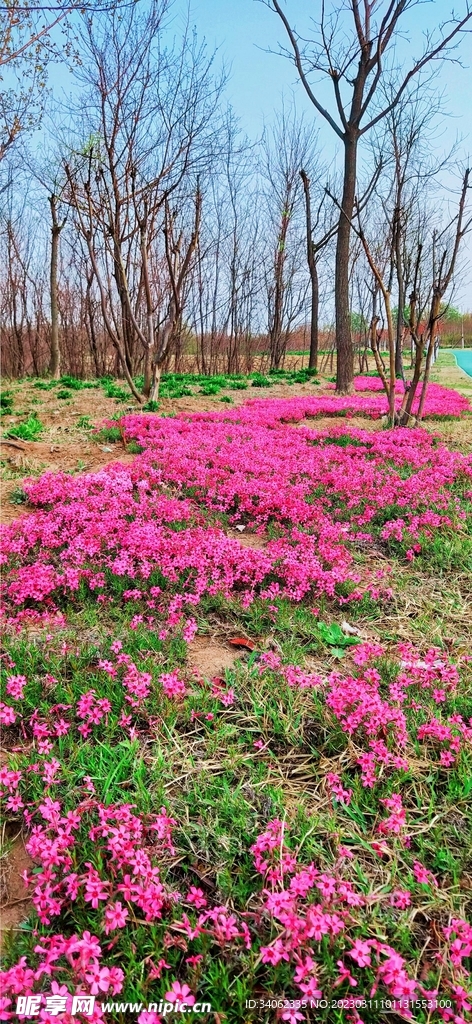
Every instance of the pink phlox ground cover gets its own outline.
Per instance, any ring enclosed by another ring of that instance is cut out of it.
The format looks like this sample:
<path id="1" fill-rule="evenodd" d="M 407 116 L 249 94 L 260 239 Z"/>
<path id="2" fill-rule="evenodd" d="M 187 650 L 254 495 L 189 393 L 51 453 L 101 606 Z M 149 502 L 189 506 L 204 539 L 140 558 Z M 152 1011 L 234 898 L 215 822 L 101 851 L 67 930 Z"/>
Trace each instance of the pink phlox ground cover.
<path id="1" fill-rule="evenodd" d="M 425 417 L 440 416 L 459 416 L 471 408 L 468 399 L 454 390 L 430 381 L 427 390 L 424 412 Z M 372 410 L 371 415 L 375 418 L 387 412 L 385 394 L 381 380 L 377 377 L 360 376 L 354 378 L 355 397 L 353 405 L 346 408 L 362 410 L 364 414 L 370 406 Z M 400 407 L 405 391 L 405 386 L 401 380 L 396 380 L 396 409 Z M 415 397 L 412 410 L 413 415 L 417 412 L 422 388 L 418 387 Z M 357 404 L 361 399 L 359 392 L 369 392 L 369 398 L 362 401 L 362 406 Z M 328 384 L 328 389 L 334 390 L 335 384 Z"/>
<path id="2" fill-rule="evenodd" d="M 41 479 L 25 481 L 24 488 L 36 511 L 5 530 L 2 555 L 6 603 L 20 623 L 25 616 L 60 614 L 56 599 L 75 595 L 83 583 L 105 604 L 110 599 L 107 588 L 110 575 L 131 580 L 125 593 L 131 600 L 144 597 L 151 613 L 169 599 L 148 582 L 157 569 L 166 591 L 173 588 L 177 620 L 184 606 L 196 606 L 204 594 L 238 595 L 246 606 L 257 596 L 272 598 L 279 595 L 298 601 L 311 593 L 351 601 L 368 592 L 374 598 L 388 594 L 388 580 L 380 569 L 376 582 L 361 575 L 353 560 L 351 543 L 408 543 L 407 559 L 421 551 L 421 541 L 443 528 L 461 529 L 466 514 L 456 491 L 461 481 L 466 489 L 472 476 L 472 458 L 448 450 L 424 430 L 397 430 L 373 434 L 353 429 L 347 439 L 339 425 L 330 434 L 303 426 L 296 431 L 282 420 L 306 416 L 308 399 L 254 403 L 230 412 L 164 419 L 142 415 L 125 417 L 121 425 L 127 438 L 145 449 L 129 468 L 114 464 L 97 473 L 78 476 L 46 473 Z M 218 524 L 222 516 L 261 533 L 269 527 L 278 533 L 261 551 L 244 547 Z"/>
<path id="3" fill-rule="evenodd" d="M 235 410 L 164 419 L 140 414 L 123 418 L 122 429 L 142 450 L 131 466 L 114 465 L 91 475 L 48 474 L 24 484 L 33 512 L 4 531 L 3 562 L 7 622 L 19 630 L 33 616 L 61 624 L 62 605 L 90 592 L 104 606 L 117 600 L 110 584 L 124 580 L 119 600 L 138 604 L 130 629 L 144 623 L 162 638 L 177 635 L 190 644 L 198 627 L 193 613 L 205 596 L 219 594 L 248 606 L 257 597 L 271 602 L 281 596 L 297 601 L 319 595 L 340 602 L 387 596 L 388 573 L 371 578 L 359 569 L 353 557 L 355 545 L 408 544 L 407 559 L 440 531 L 463 528 L 465 513 L 459 493 L 470 494 L 472 459 L 447 449 L 423 429 L 370 433 L 338 423 L 328 434 L 301 422 L 316 408 L 310 398 L 252 403 Z M 159 725 L 151 698 L 165 710 L 167 701 L 203 729 L 239 708 L 238 682 L 198 679 L 187 670 L 144 671 L 124 648 L 126 643 L 115 639 L 76 699 L 24 714 L 30 680 L 9 662 L 0 723 L 25 744 L 13 766 L 0 767 L 0 792 L 6 811 L 20 820 L 28 832 L 27 849 L 36 867 L 26 876 L 41 929 L 30 964 L 24 956 L 3 974 L 0 1020 L 15 1020 L 15 997 L 49 988 L 59 996 L 84 990 L 106 998 L 124 991 L 123 971 L 112 963 L 115 944 L 141 921 L 165 928 L 163 948 L 145 962 L 150 982 L 169 969 L 164 950 L 181 941 L 189 974 L 169 983 L 166 999 L 195 1001 L 195 972 L 204 954 L 239 956 L 253 948 L 265 968 L 288 967 L 293 990 L 316 1009 L 316 1001 L 339 991 L 373 998 L 379 991 L 394 1000 L 435 998 L 386 939 L 361 927 L 362 914 L 378 903 L 399 914 L 439 883 L 417 857 L 377 893 L 357 884 L 351 867 L 357 853 L 339 842 L 331 869 L 306 861 L 282 820 L 270 820 L 251 846 L 256 881 L 249 909 L 240 912 L 213 900 L 198 886 L 171 882 L 181 824 L 168 808 L 147 816 L 128 803 L 106 805 L 87 774 L 78 787 L 74 809 L 65 809 L 62 794 L 61 740 L 66 736 L 95 741 L 106 723 L 129 741 Z M 252 670 L 281 694 L 320 702 L 327 722 L 352 752 L 347 767 L 325 772 L 322 793 L 340 816 L 347 815 L 356 791 L 371 790 L 376 800 L 370 854 L 379 863 L 414 852 L 415 817 L 401 789 L 415 748 L 444 779 L 472 742 L 472 721 L 442 708 L 459 686 L 459 668 L 435 646 L 421 653 L 408 643 L 396 645 L 396 670 L 385 679 L 381 667 L 387 651 L 379 643 L 361 642 L 341 668 L 323 675 L 286 662 L 273 650 L 262 652 Z M 434 1012 L 442 1021 L 464 1024 L 470 1009 L 468 959 L 472 952 L 472 928 L 459 916 L 440 926 L 436 959 L 439 992 L 451 1000 L 451 1009 L 439 1005 Z M 248 548 L 226 533 L 226 522 L 262 533 L 268 541 L 262 550 Z M 86 910 L 91 930 L 62 934 L 69 907 Z M 206 714 L 195 709 L 195 693 L 202 688 L 214 703 Z M 266 738 L 254 740 L 251 757 L 267 757 Z M 279 1018 L 292 1023 L 306 1018 L 299 1010 L 284 1009 Z M 345 1020 L 362 1022 L 362 1010 L 352 1006 Z M 159 1024 L 159 1016 L 145 1011 L 139 1024 Z M 42 797 L 31 802 L 31 781 L 41 784 Z M 45 694 L 58 684 L 48 673 L 42 681 Z M 99 681 L 108 678 L 111 699 L 100 694 Z M 335 978 L 326 983 L 326 948 Z M 74 1024 L 69 1008 L 59 1019 Z M 103 1020 L 98 1003 L 91 1019 Z M 415 1019 L 402 1002 L 401 1013 Z"/>

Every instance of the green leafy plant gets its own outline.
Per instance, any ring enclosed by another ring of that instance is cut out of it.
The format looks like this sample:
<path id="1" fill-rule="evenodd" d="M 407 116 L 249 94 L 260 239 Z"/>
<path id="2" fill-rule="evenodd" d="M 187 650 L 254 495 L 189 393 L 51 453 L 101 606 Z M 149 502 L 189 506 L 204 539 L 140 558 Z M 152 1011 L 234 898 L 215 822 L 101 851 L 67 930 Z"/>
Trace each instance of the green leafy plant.
<path id="1" fill-rule="evenodd" d="M 103 427 L 95 433 L 94 437 L 96 441 L 102 443 L 104 442 L 114 444 L 122 441 L 122 434 L 119 427 Z"/>
<path id="2" fill-rule="evenodd" d="M 9 429 L 8 436 L 28 441 L 34 441 L 40 436 L 44 428 L 43 425 L 34 412 L 29 415 L 27 420 Z"/>
<path id="3" fill-rule="evenodd" d="M 318 622 L 317 627 L 318 632 L 322 640 L 327 644 L 331 646 L 343 649 L 360 643 L 360 640 L 357 636 L 347 635 L 337 623 L 327 624 L 323 622 Z"/>
<path id="4" fill-rule="evenodd" d="M 3 391 L 0 396 L 0 414 L 11 414 L 13 407 L 13 397 L 10 391 Z"/>
<path id="5" fill-rule="evenodd" d="M 71 390 L 75 390 L 77 391 L 87 389 L 92 389 L 98 387 L 99 382 L 95 381 L 81 380 L 69 375 L 62 375 L 58 383 L 63 386 Z"/>
<path id="6" fill-rule="evenodd" d="M 22 488 L 18 486 L 11 493 L 9 499 L 10 503 L 14 505 L 18 505 L 25 504 L 28 500 L 25 492 Z"/>
<path id="7" fill-rule="evenodd" d="M 119 386 L 113 381 L 109 381 L 104 385 L 105 395 L 106 397 L 115 399 L 119 401 L 128 401 L 130 397 L 129 392 Z"/>
<path id="8" fill-rule="evenodd" d="M 218 394 L 221 389 L 221 384 L 217 381 L 210 381 L 206 383 L 201 387 L 200 392 L 201 394 L 210 396 Z"/>

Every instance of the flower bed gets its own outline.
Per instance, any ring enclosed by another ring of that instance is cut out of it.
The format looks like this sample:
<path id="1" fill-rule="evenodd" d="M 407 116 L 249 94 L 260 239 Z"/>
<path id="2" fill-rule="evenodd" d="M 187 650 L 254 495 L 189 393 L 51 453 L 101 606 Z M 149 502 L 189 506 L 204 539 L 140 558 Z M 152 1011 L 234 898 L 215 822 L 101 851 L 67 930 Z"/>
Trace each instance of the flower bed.
<path id="1" fill-rule="evenodd" d="M 33 512 L 8 528 L 4 535 L 5 638 L 0 715 L 9 760 L 0 770 L 4 816 L 26 834 L 31 921 L 6 948 L 0 1020 L 26 1019 L 22 999 L 32 998 L 42 1021 L 129 1020 L 129 1010 L 106 1010 L 116 997 L 141 1004 L 133 1019 L 152 1024 L 204 1000 L 214 1007 L 202 1020 L 322 1021 L 375 1023 L 386 1006 L 408 1021 L 470 1021 L 469 963 L 472 931 L 466 921 L 468 834 L 463 812 L 472 760 L 472 710 L 467 690 L 471 659 L 460 651 L 453 657 L 425 641 L 421 649 L 404 639 L 366 640 L 350 625 L 324 622 L 366 608 L 380 620 L 396 588 L 388 556 L 407 571 L 417 558 L 426 570 L 433 546 L 467 538 L 472 462 L 422 430 L 362 431 L 339 424 L 329 432 L 291 423 L 309 414 L 311 398 L 253 403 L 231 412 L 167 418 L 133 414 L 120 422 L 125 438 L 141 449 L 133 463 L 79 476 L 49 474 L 24 484 Z M 212 631 L 216 617 L 254 635 L 251 652 L 225 675 L 203 678 L 187 661 L 196 630 Z M 259 534 L 263 548 L 245 547 L 232 532 Z M 93 1011 L 76 1002 L 83 995 L 94 998 Z M 304 663 L 312 650 L 318 665 Z"/>

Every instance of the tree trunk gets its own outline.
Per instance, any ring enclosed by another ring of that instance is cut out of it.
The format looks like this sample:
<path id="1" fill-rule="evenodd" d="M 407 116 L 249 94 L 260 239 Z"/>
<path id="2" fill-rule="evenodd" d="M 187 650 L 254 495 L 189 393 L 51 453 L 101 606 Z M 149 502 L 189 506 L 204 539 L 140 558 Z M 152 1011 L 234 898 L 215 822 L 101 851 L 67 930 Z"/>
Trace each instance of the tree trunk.
<path id="1" fill-rule="evenodd" d="M 430 372 L 434 353 L 437 330 L 437 326 L 440 314 L 441 300 L 441 293 L 439 288 L 433 295 L 429 322 L 428 339 L 428 348 L 420 398 L 416 421 L 420 422 L 422 418 L 429 380 Z"/>
<path id="2" fill-rule="evenodd" d="M 316 260 L 314 257 L 313 266 L 310 270 L 311 276 L 311 313 L 310 336 L 310 350 L 308 368 L 317 372 L 318 366 L 319 330 L 319 284 Z"/>
<path id="3" fill-rule="evenodd" d="M 151 391 L 153 384 L 153 354 L 148 346 L 145 352 L 144 369 L 143 395 L 146 399 L 150 399 Z"/>
<path id="4" fill-rule="evenodd" d="M 413 376 L 409 388 L 405 393 L 401 408 L 398 415 L 397 419 L 399 426 L 407 426 L 409 422 L 418 385 L 420 380 L 424 345 L 421 337 L 415 344 L 415 359 Z"/>
<path id="5" fill-rule="evenodd" d="M 156 402 L 158 401 L 161 375 L 161 368 L 155 360 L 153 366 L 152 380 L 150 389 L 149 394 L 149 401 Z"/>
<path id="6" fill-rule="evenodd" d="M 404 334 L 403 314 L 404 306 L 404 293 L 401 285 L 399 283 L 398 296 L 398 308 L 396 328 L 395 349 L 395 376 L 404 380 L 403 351 L 402 353 Z"/>
<path id="7" fill-rule="evenodd" d="M 391 310 L 390 299 L 390 293 L 387 289 L 384 295 L 384 302 L 387 320 L 389 355 L 389 423 L 392 428 L 395 424 L 395 409 L 396 383 L 395 364 L 396 354 L 395 335 Z"/>
<path id="8" fill-rule="evenodd" d="M 395 360 L 395 370 L 396 376 L 404 379 L 403 357 L 402 350 L 404 334 L 404 317 L 405 295 L 405 287 L 402 258 L 401 246 L 400 211 L 396 209 L 395 238 L 395 257 L 398 291 L 398 305 L 396 329 Z"/>
<path id="9" fill-rule="evenodd" d="M 60 233 L 64 224 L 59 224 L 57 216 L 57 199 L 55 195 L 50 195 L 49 199 L 52 220 L 51 231 L 50 287 L 51 336 L 51 352 L 49 370 L 52 379 L 59 379 L 61 370 L 60 363 L 59 330 L 58 289 L 58 258 Z"/>
<path id="10" fill-rule="evenodd" d="M 269 335 L 270 351 L 270 370 L 276 370 L 280 369 L 285 352 L 282 336 L 283 318 L 283 303 L 285 290 L 284 271 L 286 252 L 286 241 L 288 225 L 288 217 L 284 209 L 282 214 L 277 246 L 274 273 L 274 311 Z"/>
<path id="11" fill-rule="evenodd" d="M 336 389 L 337 394 L 347 394 L 352 393 L 354 371 L 354 355 L 351 332 L 349 301 L 349 256 L 352 218 L 355 199 L 358 131 L 351 130 L 344 138 L 344 182 L 342 204 L 337 234 L 335 269 L 335 299 L 337 360 Z"/>
<path id="12" fill-rule="evenodd" d="M 303 168 L 300 172 L 303 184 L 305 199 L 306 225 L 307 257 L 311 283 L 311 310 L 310 333 L 310 348 L 308 368 L 317 371 L 319 339 L 319 285 L 315 249 L 312 236 L 310 187 L 310 180 Z"/>
<path id="13" fill-rule="evenodd" d="M 417 314 L 418 295 L 415 289 L 418 277 L 419 265 L 419 260 L 418 260 L 415 273 L 415 288 L 411 293 L 409 299 L 410 310 L 409 315 L 409 327 L 410 335 L 414 349 L 414 370 L 412 380 L 409 387 L 405 391 L 400 410 L 397 416 L 397 421 L 398 425 L 403 426 L 408 425 L 419 381 L 421 376 L 421 371 L 424 345 L 422 335 L 419 334 L 419 318 Z"/>
<path id="14" fill-rule="evenodd" d="M 101 365 L 99 357 L 93 310 L 92 305 L 91 290 L 93 282 L 93 273 L 87 269 L 86 274 L 85 316 L 84 316 L 86 333 L 88 338 L 94 364 L 95 374 L 97 378 L 104 375 L 105 371 Z"/>

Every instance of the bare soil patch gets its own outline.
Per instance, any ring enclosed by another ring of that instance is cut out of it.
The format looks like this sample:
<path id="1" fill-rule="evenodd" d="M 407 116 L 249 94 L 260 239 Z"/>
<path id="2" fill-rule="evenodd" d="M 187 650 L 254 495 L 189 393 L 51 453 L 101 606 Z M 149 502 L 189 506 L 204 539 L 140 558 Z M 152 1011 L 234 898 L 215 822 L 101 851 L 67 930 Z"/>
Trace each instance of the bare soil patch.
<path id="1" fill-rule="evenodd" d="M 349 434 L 350 430 L 355 429 L 366 430 L 372 432 L 376 432 L 383 429 L 383 425 L 381 419 L 372 420 L 366 417 L 358 416 L 342 417 L 334 416 L 312 417 L 308 416 L 304 419 L 297 423 L 291 425 L 295 427 L 308 427 L 318 430 L 331 430 L 333 426 L 341 424 L 345 429 L 345 433 Z"/>
<path id="2" fill-rule="evenodd" d="M 188 645 L 188 665 L 205 678 L 211 678 L 222 674 L 225 669 L 231 669 L 241 655 L 241 651 L 231 648 L 220 641 L 206 637 L 197 637 Z"/>
<path id="3" fill-rule="evenodd" d="M 265 548 L 268 542 L 268 538 L 263 535 L 254 533 L 248 533 L 229 528 L 231 529 L 226 530 L 226 535 L 237 540 L 243 547 L 250 548 L 257 550 L 261 550 Z"/>
<path id="4" fill-rule="evenodd" d="M 28 891 L 22 876 L 26 870 L 30 871 L 34 864 L 25 848 L 23 836 L 15 831 L 15 826 L 5 824 L 3 840 L 6 848 L 6 854 L 0 858 L 0 951 L 6 932 L 17 927 L 24 920 L 28 917 L 32 905 Z"/>
<path id="5" fill-rule="evenodd" d="M 25 441 L 4 438 L 0 443 L 0 457 L 2 464 L 7 470 L 10 479 L 2 479 L 2 501 L 0 522 L 5 524 L 20 516 L 32 512 L 28 506 L 12 503 L 11 498 L 21 487 L 21 480 L 29 476 L 36 476 L 48 471 L 55 472 L 93 472 L 113 462 L 130 464 L 135 456 L 125 451 L 123 445 L 114 445 L 98 444 L 90 439 L 77 438 L 66 442 L 54 443 L 47 441 Z"/>

